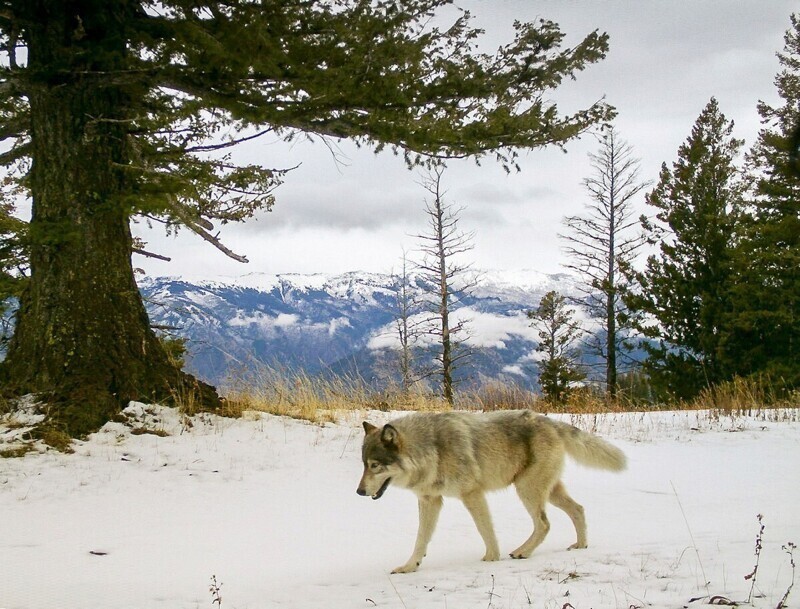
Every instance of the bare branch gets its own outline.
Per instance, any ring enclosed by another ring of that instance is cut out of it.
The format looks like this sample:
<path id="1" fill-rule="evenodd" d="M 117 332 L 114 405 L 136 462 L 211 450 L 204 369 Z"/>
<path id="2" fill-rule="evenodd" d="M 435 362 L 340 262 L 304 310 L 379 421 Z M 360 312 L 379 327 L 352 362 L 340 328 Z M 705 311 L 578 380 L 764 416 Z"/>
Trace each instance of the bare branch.
<path id="1" fill-rule="evenodd" d="M 238 255 L 222 244 L 218 238 L 218 236 L 212 235 L 199 226 L 191 222 L 187 222 L 185 225 L 202 238 L 211 244 L 227 256 L 239 262 L 247 263 L 250 261 L 244 256 Z"/>
<path id="2" fill-rule="evenodd" d="M 138 254 L 150 258 L 158 259 L 163 261 L 170 262 L 172 258 L 158 254 L 150 252 L 138 247 L 132 247 L 132 253 Z"/>

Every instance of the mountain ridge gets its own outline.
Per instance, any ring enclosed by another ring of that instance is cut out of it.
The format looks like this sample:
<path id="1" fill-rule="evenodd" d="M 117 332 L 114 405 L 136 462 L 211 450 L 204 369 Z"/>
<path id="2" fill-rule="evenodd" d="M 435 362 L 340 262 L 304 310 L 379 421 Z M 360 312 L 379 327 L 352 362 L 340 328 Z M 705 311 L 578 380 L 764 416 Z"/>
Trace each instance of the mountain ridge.
<path id="1" fill-rule="evenodd" d="M 187 369 L 201 378 L 219 385 L 261 365 L 280 366 L 313 374 L 356 374 L 377 385 L 390 379 L 386 361 L 392 345 L 391 329 L 398 277 L 381 273 L 352 271 L 338 274 L 252 273 L 235 277 L 142 277 L 139 282 L 153 324 L 187 339 Z M 542 296 L 551 289 L 572 296 L 575 291 L 575 279 L 566 273 L 547 274 L 532 270 L 478 272 L 475 287 L 467 294 L 457 293 L 452 314 L 456 320 L 470 319 L 471 335 L 466 341 L 475 354 L 470 368 L 461 372 L 470 379 L 510 379 L 534 386 L 536 334 L 524 312 L 536 308 Z M 419 275 L 411 273 L 407 279 L 416 298 L 424 292 Z"/>

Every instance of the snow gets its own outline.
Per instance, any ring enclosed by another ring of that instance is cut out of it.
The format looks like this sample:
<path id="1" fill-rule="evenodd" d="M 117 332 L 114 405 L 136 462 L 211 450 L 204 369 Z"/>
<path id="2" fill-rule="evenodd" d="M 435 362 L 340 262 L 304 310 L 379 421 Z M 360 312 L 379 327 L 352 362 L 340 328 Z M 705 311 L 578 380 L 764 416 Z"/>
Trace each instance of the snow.
<path id="1" fill-rule="evenodd" d="M 172 281 L 187 283 L 208 289 L 249 289 L 268 293 L 282 286 L 299 292 L 318 291 L 326 290 L 335 297 L 371 302 L 374 293 L 390 293 L 397 280 L 392 274 L 354 271 L 338 274 L 315 273 L 311 274 L 291 273 L 276 274 L 260 273 L 250 273 L 237 276 L 142 277 L 138 281 L 144 285 Z M 531 293 L 542 294 L 548 290 L 574 291 L 574 278 L 565 274 L 547 274 L 531 269 L 517 270 L 475 270 L 470 275 L 470 280 L 474 279 L 477 285 L 473 291 L 476 296 L 516 298 L 521 301 L 529 300 Z M 421 274 L 415 270 L 408 273 L 409 280 L 413 285 Z M 532 307 L 539 303 L 531 302 Z"/>
<path id="2" fill-rule="evenodd" d="M 788 555 L 780 548 L 789 541 L 800 542 L 800 413 L 796 410 L 754 412 L 751 416 L 693 412 L 567 416 L 567 420 L 608 438 L 628 453 L 630 467 L 619 475 L 568 465 L 563 478 L 572 495 L 585 506 L 589 525 L 589 549 L 567 552 L 575 534 L 566 516 L 550 508 L 551 534 L 529 560 L 481 563 L 482 542 L 462 504 L 447 499 L 427 557 L 416 574 L 388 575 L 389 570 L 408 559 L 416 532 L 416 500 L 410 492 L 391 487 L 379 502 L 357 496 L 363 417 L 379 424 L 395 415 L 377 412 L 341 413 L 336 424 L 319 425 L 251 412 L 236 420 L 201 414 L 189 420 L 170 409 L 133 403 L 127 410 L 128 424 L 110 423 L 66 455 L 51 450 L 0 460 L 0 609 L 227 608 L 453 608 L 624 609 L 650 607 L 700 607 L 716 594 L 739 602 L 748 598 L 751 583 L 743 578 L 753 570 L 757 515 L 762 513 L 765 530 L 753 606 L 773 609 L 793 579 Z M 488 497 L 502 551 L 509 552 L 530 533 L 530 521 L 512 490 Z M 27 406 L 24 414 L 0 417 L 0 451 L 13 445 L 36 418 Z M 220 606 L 209 590 L 213 575 L 221 586 Z M 133 429 L 147 429 L 161 433 L 132 434 Z M 798 607 L 797 590 L 788 605 Z"/>
<path id="3" fill-rule="evenodd" d="M 547 274 L 533 269 L 505 270 L 494 269 L 488 270 L 476 271 L 477 284 L 474 292 L 475 296 L 492 297 L 501 294 L 523 301 L 532 293 L 538 293 L 542 295 L 549 290 L 555 290 L 562 293 L 574 291 L 575 277 L 565 274 Z M 531 308 L 535 307 L 539 302 L 531 302 Z"/>

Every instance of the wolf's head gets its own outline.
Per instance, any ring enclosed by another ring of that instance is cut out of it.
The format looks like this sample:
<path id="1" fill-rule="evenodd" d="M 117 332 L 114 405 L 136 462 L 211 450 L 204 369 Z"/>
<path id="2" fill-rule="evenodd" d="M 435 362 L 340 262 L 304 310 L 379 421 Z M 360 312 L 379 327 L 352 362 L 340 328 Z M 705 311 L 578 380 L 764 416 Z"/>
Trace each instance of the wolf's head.
<path id="1" fill-rule="evenodd" d="M 379 499 L 388 487 L 394 476 L 402 472 L 402 467 L 400 462 L 401 438 L 397 429 L 390 424 L 385 425 L 382 429 L 367 422 L 363 422 L 365 435 L 362 447 L 362 458 L 364 466 L 363 474 L 357 489 L 357 493 L 362 496 L 370 496 L 374 499 Z"/>

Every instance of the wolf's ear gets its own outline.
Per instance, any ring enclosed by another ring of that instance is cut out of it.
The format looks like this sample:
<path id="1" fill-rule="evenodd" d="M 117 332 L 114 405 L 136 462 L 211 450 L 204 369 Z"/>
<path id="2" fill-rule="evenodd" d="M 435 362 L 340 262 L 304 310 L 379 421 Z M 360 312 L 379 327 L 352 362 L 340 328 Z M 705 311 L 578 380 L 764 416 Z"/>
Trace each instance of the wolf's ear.
<path id="1" fill-rule="evenodd" d="M 398 430 L 390 424 L 386 424 L 383 428 L 381 434 L 381 442 L 387 447 L 391 447 L 397 449 L 400 447 L 400 439 Z"/>
<path id="2" fill-rule="evenodd" d="M 363 427 L 365 431 L 366 434 L 368 434 L 373 431 L 374 431 L 378 428 L 366 421 L 363 422 Z"/>

